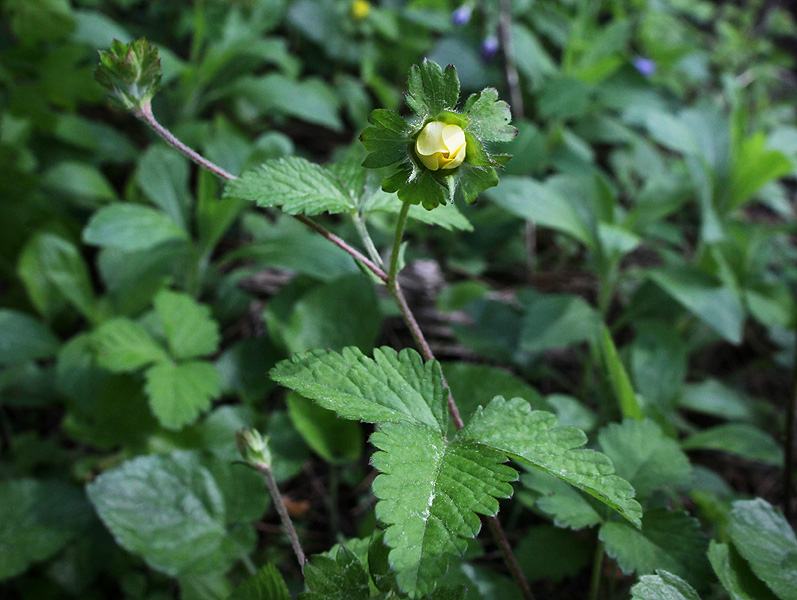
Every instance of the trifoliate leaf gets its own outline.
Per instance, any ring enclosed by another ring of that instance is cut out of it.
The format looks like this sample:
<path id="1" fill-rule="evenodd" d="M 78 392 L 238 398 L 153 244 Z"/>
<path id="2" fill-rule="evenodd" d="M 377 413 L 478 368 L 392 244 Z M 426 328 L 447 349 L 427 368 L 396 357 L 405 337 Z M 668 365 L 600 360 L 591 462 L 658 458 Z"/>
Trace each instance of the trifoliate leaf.
<path id="1" fill-rule="evenodd" d="M 436 118 L 442 111 L 455 108 L 459 98 L 460 86 L 456 70 L 452 65 L 448 65 L 444 72 L 438 64 L 433 61 L 425 60 L 419 65 L 413 65 L 410 70 L 406 100 L 407 105 L 423 120 L 429 117 Z"/>
<path id="2" fill-rule="evenodd" d="M 658 508 L 646 512 L 642 520 L 642 529 L 637 529 L 621 521 L 607 522 L 601 526 L 599 536 L 604 543 L 607 554 L 615 559 L 624 573 L 648 574 L 661 567 L 683 578 L 696 587 L 704 586 L 709 569 L 706 557 L 708 540 L 701 530 L 699 521 L 685 513 Z"/>
<path id="3" fill-rule="evenodd" d="M 93 340 L 97 355 L 97 361 L 100 366 L 113 372 L 131 372 L 154 362 L 168 361 L 169 357 L 166 352 L 140 324 L 127 318 L 121 317 L 104 322 L 93 334 Z"/>
<path id="4" fill-rule="evenodd" d="M 461 434 L 474 441 L 492 447 L 561 479 L 595 497 L 616 510 L 634 524 L 640 525 L 641 507 L 634 499 L 634 490 L 628 482 L 613 474 L 614 468 L 609 458 L 599 452 L 577 448 L 587 442 L 586 436 L 581 430 L 571 427 L 556 427 L 556 418 L 553 414 L 542 411 L 533 411 L 525 400 L 517 398 L 508 401 L 499 395 L 485 407 L 476 412 Z"/>
<path id="5" fill-rule="evenodd" d="M 611 458 L 618 474 L 630 482 L 636 491 L 638 498 L 644 499 L 657 489 L 667 486 L 682 486 L 688 484 L 691 478 L 692 468 L 687 457 L 681 449 L 677 441 L 666 436 L 657 424 L 651 420 L 639 421 L 632 419 L 625 419 L 622 424 L 612 423 L 599 432 L 598 439 L 603 452 Z"/>
<path id="6" fill-rule="evenodd" d="M 463 109 L 470 121 L 469 130 L 483 141 L 492 142 L 505 142 L 512 141 L 517 134 L 517 129 L 509 124 L 511 120 L 511 112 L 509 106 L 506 102 L 498 100 L 498 91 L 494 88 L 485 88 L 484 90 L 469 97 Z"/>
<path id="7" fill-rule="evenodd" d="M 32 564 L 46 559 L 56 553 L 90 521 L 92 511 L 81 491 L 74 487 L 61 482 L 29 479 L 8 479 L 0 483 L 0 581 L 21 574 Z"/>
<path id="8" fill-rule="evenodd" d="M 409 135 L 411 129 L 404 119 L 394 112 L 384 109 L 376 109 L 369 115 L 368 120 L 371 125 L 364 130 L 360 137 L 363 146 L 370 152 L 362 164 L 363 167 L 376 168 L 388 166 L 397 162 L 407 160 L 409 146 L 411 142 Z"/>
<path id="9" fill-rule="evenodd" d="M 783 600 L 797 600 L 797 536 L 781 513 L 761 498 L 748 501 L 738 501 L 734 503 L 730 516 L 728 531 L 734 546 L 749 564 L 753 572 L 762 580 Z"/>
<path id="10" fill-rule="evenodd" d="M 739 554 L 732 545 L 718 543 L 711 540 L 708 556 L 712 566 L 719 580 L 729 595 L 731 600 L 778 600 L 773 592 L 753 573 L 748 564 Z"/>
<path id="11" fill-rule="evenodd" d="M 251 577 L 243 581 L 230 597 L 230 600 L 290 600 L 290 596 L 282 576 L 278 570 L 270 563 L 259 569 L 257 573 Z"/>
<path id="12" fill-rule="evenodd" d="M 666 571 L 658 570 L 655 575 L 646 575 L 640 578 L 639 582 L 631 588 L 632 600 L 700 600 L 696 591 L 685 581 L 679 577 Z"/>
<path id="13" fill-rule="evenodd" d="M 424 362 L 417 352 L 407 348 L 399 353 L 387 346 L 374 350 L 374 359 L 367 357 L 358 348 L 348 347 L 340 353 L 320 350 L 294 355 L 291 359 L 280 362 L 270 372 L 272 379 L 335 412 L 343 418 L 374 423 L 380 423 L 403 420 L 423 423 L 437 430 L 445 431 L 448 423 L 447 398 L 439 364 L 435 361 Z"/>
<path id="14" fill-rule="evenodd" d="M 370 441 L 381 451 L 373 455 L 372 463 L 381 473 L 373 483 L 374 493 L 380 500 L 376 508 L 377 518 L 386 524 L 385 542 L 394 548 L 389 557 L 401 590 L 414 595 L 430 592 L 445 572 L 448 555 L 462 555 L 466 548 L 466 539 L 474 537 L 479 531 L 481 522 L 477 514 L 494 515 L 499 511 L 498 499 L 512 495 L 511 483 L 518 475 L 512 468 L 502 464 L 506 459 L 503 453 L 458 437 L 450 443 L 439 428 L 419 423 L 400 422 L 383 424 L 372 436 Z"/>
<path id="15" fill-rule="evenodd" d="M 300 600 L 367 600 L 370 596 L 369 582 L 368 575 L 356 555 L 341 545 L 334 559 L 327 556 L 319 555 L 314 556 L 305 566 L 304 571 L 306 585 L 311 591 L 300 594 Z"/>
<path id="16" fill-rule="evenodd" d="M 162 425 L 169 429 L 179 429 L 188 424 L 192 423 L 204 412 L 210 408 L 212 399 L 221 393 L 221 381 L 218 371 L 212 363 L 201 361 L 192 361 L 176 364 L 169 361 L 160 363 L 147 370 L 145 387 L 152 411 Z"/>
<path id="17" fill-rule="evenodd" d="M 218 324 L 212 318 L 210 308 L 197 302 L 189 295 L 168 290 L 161 290 L 154 299 L 155 310 L 160 317 L 173 358 L 182 359 L 204 356 L 216 352 L 220 339 Z"/>
<path id="18" fill-rule="evenodd" d="M 150 567 L 171 576 L 226 572 L 230 565 L 252 549 L 256 540 L 251 524 L 252 514 L 262 513 L 265 508 L 264 494 L 248 489 L 243 495 L 240 490 L 225 490 L 225 483 L 243 478 L 259 479 L 257 474 L 239 465 L 240 471 L 220 479 L 217 474 L 237 468 L 215 459 L 204 459 L 192 452 L 176 452 L 169 455 L 149 455 L 125 462 L 120 466 L 102 474 L 87 486 L 88 495 L 100 518 L 121 546 L 132 553 L 142 556 Z M 257 504 L 261 510 L 240 511 L 231 504 L 232 496 L 239 496 L 238 501 Z"/>
<path id="19" fill-rule="evenodd" d="M 231 181 L 225 186 L 224 198 L 238 198 L 255 202 L 258 206 L 271 207 L 279 207 L 288 214 L 298 214 L 313 215 L 325 212 L 334 214 L 356 210 L 354 202 L 348 191 L 331 172 L 300 157 L 291 157 L 267 161 L 259 166 L 244 173 L 240 178 Z"/>

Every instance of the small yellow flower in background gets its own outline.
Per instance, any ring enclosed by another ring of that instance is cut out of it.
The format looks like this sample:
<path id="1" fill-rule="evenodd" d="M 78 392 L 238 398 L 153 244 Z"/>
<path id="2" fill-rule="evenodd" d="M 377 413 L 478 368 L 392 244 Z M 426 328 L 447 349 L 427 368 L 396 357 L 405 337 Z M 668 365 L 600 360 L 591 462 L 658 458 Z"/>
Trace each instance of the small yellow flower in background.
<path id="1" fill-rule="evenodd" d="M 439 121 L 431 121 L 423 129 L 416 140 L 415 149 L 419 159 L 429 169 L 433 171 L 440 169 L 453 169 L 459 166 L 464 161 L 466 154 L 466 140 L 464 131 L 460 126 Z"/>
<path id="2" fill-rule="evenodd" d="M 370 13 L 371 9 L 371 5 L 369 1 L 365 0 L 353 0 L 351 4 L 351 15 L 353 19 L 357 21 L 365 19 Z"/>

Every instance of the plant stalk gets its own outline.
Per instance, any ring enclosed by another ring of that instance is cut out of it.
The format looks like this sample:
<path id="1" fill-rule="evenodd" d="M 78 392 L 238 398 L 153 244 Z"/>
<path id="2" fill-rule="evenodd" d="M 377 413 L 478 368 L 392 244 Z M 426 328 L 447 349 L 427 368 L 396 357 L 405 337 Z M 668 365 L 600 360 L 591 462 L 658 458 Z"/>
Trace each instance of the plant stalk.
<path id="1" fill-rule="evenodd" d="M 266 484 L 284 528 L 290 539 L 293 550 L 302 571 L 303 573 L 306 560 L 304 552 L 283 499 L 280 493 L 271 468 L 264 465 L 256 465 L 257 470 L 265 476 Z"/>
<path id="2" fill-rule="evenodd" d="M 234 180 L 236 177 L 187 146 L 157 121 L 152 111 L 151 104 L 147 103 L 133 113 L 137 117 L 143 121 L 160 137 L 169 144 L 198 165 L 224 180 Z M 314 230 L 349 254 L 364 265 L 383 281 L 387 282 L 388 277 L 384 270 L 346 242 L 320 225 L 303 215 L 292 215 L 298 220 Z"/>
<path id="3" fill-rule="evenodd" d="M 599 540 L 596 547 L 593 562 L 588 600 L 598 600 L 600 588 L 602 567 L 604 552 L 604 542 Z"/>
<path id="4" fill-rule="evenodd" d="M 358 233 L 372 261 L 383 269 L 384 266 L 383 261 L 381 256 L 377 250 L 373 241 L 369 233 L 365 222 L 361 215 L 357 212 L 352 214 L 352 218 Z"/>

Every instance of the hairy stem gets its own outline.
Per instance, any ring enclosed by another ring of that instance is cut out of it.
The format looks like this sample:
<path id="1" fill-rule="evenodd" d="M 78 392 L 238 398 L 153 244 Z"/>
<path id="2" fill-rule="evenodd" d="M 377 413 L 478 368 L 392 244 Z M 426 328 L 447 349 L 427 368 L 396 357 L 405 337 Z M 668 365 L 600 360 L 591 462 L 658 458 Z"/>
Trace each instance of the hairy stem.
<path id="1" fill-rule="evenodd" d="M 381 256 L 377 250 L 375 245 L 369 233 L 365 222 L 361 215 L 357 212 L 352 214 L 352 218 L 358 233 L 372 261 L 381 267 L 384 266 Z"/>
<path id="2" fill-rule="evenodd" d="M 304 552 L 283 499 L 280 493 L 271 468 L 261 464 L 255 468 L 264 475 L 268 489 L 284 528 L 290 539 L 294 553 L 303 573 L 306 560 Z"/>
<path id="3" fill-rule="evenodd" d="M 390 262 L 388 284 L 392 288 L 398 287 L 397 278 L 399 268 L 398 267 L 400 251 L 405 227 L 407 221 L 410 204 L 404 201 L 399 215 L 396 227 Z"/>
<path id="4" fill-rule="evenodd" d="M 151 106 L 148 102 L 142 106 L 140 110 L 134 111 L 134 115 L 143 121 L 161 138 L 196 164 L 224 180 L 233 180 L 237 178 L 219 166 L 205 158 L 182 142 L 167 129 L 159 123 L 152 112 Z M 384 270 L 346 242 L 320 225 L 303 215 L 292 215 L 299 221 L 303 223 L 345 251 L 355 259 L 361 263 L 383 281 L 387 282 L 388 277 Z"/>

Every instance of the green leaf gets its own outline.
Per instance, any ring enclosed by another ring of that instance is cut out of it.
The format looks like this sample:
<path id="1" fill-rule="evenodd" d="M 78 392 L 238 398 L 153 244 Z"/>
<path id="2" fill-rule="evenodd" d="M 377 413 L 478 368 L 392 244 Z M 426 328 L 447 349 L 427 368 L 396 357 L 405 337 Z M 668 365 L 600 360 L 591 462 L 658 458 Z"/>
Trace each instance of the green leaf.
<path id="1" fill-rule="evenodd" d="M 409 218 L 428 224 L 440 226 L 448 231 L 473 231 L 473 226 L 454 204 L 439 205 L 433 212 L 416 205 L 411 205 L 408 214 Z M 386 212 L 396 214 L 400 212 L 403 203 L 393 194 L 378 190 L 364 204 L 362 210 L 364 215 L 380 212 Z"/>
<path id="2" fill-rule="evenodd" d="M 491 167 L 478 167 L 465 162 L 458 168 L 459 174 L 459 184 L 465 203 L 472 204 L 476 201 L 479 194 L 491 187 L 498 185 L 499 179 L 495 168 Z"/>
<path id="3" fill-rule="evenodd" d="M 761 498 L 748 501 L 738 501 L 733 504 L 728 527 L 728 532 L 735 547 L 749 564 L 752 571 L 772 589 L 781 600 L 797 600 L 797 537 L 789 524 L 778 510 Z"/>
<path id="4" fill-rule="evenodd" d="M 221 394 L 221 381 L 218 371 L 213 364 L 203 361 L 190 361 L 182 363 L 161 362 L 147 370 L 145 387 L 153 413 L 164 427 L 176 430 L 195 421 L 198 416 L 210 408 L 212 400 Z"/>
<path id="5" fill-rule="evenodd" d="M 83 232 L 83 240 L 88 244 L 104 247 L 117 248 L 125 251 L 148 250 L 166 242 L 174 240 L 188 240 L 188 234 L 171 220 L 165 213 L 147 206 L 129 203 L 116 203 L 99 210 L 92 217 Z"/>
<path id="6" fill-rule="evenodd" d="M 641 575 L 653 572 L 657 569 L 665 569 L 687 580 L 691 584 L 699 588 L 705 584 L 708 567 L 706 556 L 708 541 L 700 529 L 700 522 L 686 513 L 657 508 L 646 512 L 642 519 L 642 529 L 637 529 L 621 521 L 607 522 L 600 527 L 599 537 L 605 544 L 606 554 L 615 559 L 625 574 L 636 572 Z"/>
<path id="7" fill-rule="evenodd" d="M 548 227 L 572 236 L 589 248 L 595 248 L 596 242 L 593 234 L 570 202 L 559 194 L 541 185 L 529 177 L 505 176 L 496 189 L 487 192 L 487 196 L 494 202 L 509 212 L 543 227 Z"/>
<path id="8" fill-rule="evenodd" d="M 711 540 L 708 556 L 712 566 L 720 581 L 732 600 L 777 600 L 777 598 L 767 586 L 751 571 L 750 567 L 734 548 L 730 545 L 718 543 Z"/>
<path id="9" fill-rule="evenodd" d="M 664 411 L 672 409 L 677 397 L 682 391 L 687 372 L 687 364 L 688 354 L 686 345 L 680 337 L 673 332 L 671 323 L 662 320 L 639 323 L 636 327 L 636 336 L 630 346 L 629 367 L 636 389 L 644 390 L 644 400 Z"/>
<path id="10" fill-rule="evenodd" d="M 165 351 L 152 337 L 143 326 L 127 318 L 121 317 L 104 322 L 93 334 L 93 338 L 96 351 L 98 364 L 103 368 L 116 372 L 131 372 L 154 362 L 167 361 L 169 357 Z"/>
<path id="11" fill-rule="evenodd" d="M 616 510 L 636 526 L 640 524 L 641 508 L 634 498 L 634 490 L 628 482 L 613 474 L 614 469 L 608 457 L 593 450 L 575 449 L 587 442 L 586 436 L 582 431 L 572 427 L 556 427 L 556 416 L 543 411 L 533 411 L 527 402 L 519 398 L 507 401 L 499 395 L 484 408 L 480 408 L 459 435 L 501 451 L 516 459 L 534 466 L 565 481 L 600 500 Z"/>
<path id="12" fill-rule="evenodd" d="M 414 205 L 422 205 L 425 209 L 430 210 L 447 203 L 450 195 L 448 189 L 442 185 L 430 171 L 424 168 L 416 173 L 413 179 L 406 181 L 405 171 L 400 171 L 397 178 L 400 183 L 399 187 L 395 187 L 382 185 L 385 192 L 397 191 L 399 200 Z M 461 172 L 464 164 L 458 168 Z"/>
<path id="13" fill-rule="evenodd" d="M 234 489 L 225 489 L 229 482 L 243 478 L 259 478 L 257 474 L 239 466 L 237 473 L 230 472 L 235 467 L 214 459 L 202 459 L 196 452 L 176 452 L 169 455 L 152 455 L 136 458 L 102 474 L 87 486 L 88 495 L 100 518 L 120 545 L 130 552 L 142 556 L 151 568 L 171 576 L 198 575 L 226 572 L 232 564 L 254 547 L 255 535 L 250 522 L 254 513 L 263 513 L 265 494 L 247 493 L 244 498 Z M 239 511 L 231 502 L 234 496 L 239 496 L 239 502 L 250 503 L 259 510 Z"/>
<path id="14" fill-rule="evenodd" d="M 601 448 L 611 459 L 618 473 L 632 484 L 640 499 L 645 499 L 658 489 L 667 486 L 685 486 L 690 482 L 692 469 L 688 459 L 681 449 L 677 441 L 666 436 L 655 422 L 648 419 L 641 421 L 626 419 L 621 423 L 611 423 L 600 431 L 598 438 Z"/>
<path id="15" fill-rule="evenodd" d="M 94 295 L 90 275 L 85 261 L 76 247 L 70 242 L 56 235 L 50 234 L 44 234 L 38 240 L 38 255 L 44 274 L 56 289 L 88 320 L 94 320 L 97 316 L 97 301 Z"/>
<path id="16" fill-rule="evenodd" d="M 466 102 L 463 110 L 470 120 L 468 130 L 474 134 L 483 142 L 511 142 L 517 134 L 517 129 L 511 125 L 511 112 L 509 106 L 506 102 L 498 100 L 498 91 L 494 88 L 486 88 L 480 92 L 471 95 Z"/>
<path id="17" fill-rule="evenodd" d="M 356 555 L 341 545 L 334 558 L 317 554 L 304 566 L 305 584 L 311 591 L 300 594 L 300 600 L 365 600 L 370 598 L 370 592 L 368 575 Z"/>
<path id="18" fill-rule="evenodd" d="M 270 563 L 258 569 L 256 574 L 243 581 L 233 593 L 229 600 L 290 600 L 290 596 L 282 576 L 278 570 Z"/>
<path id="19" fill-rule="evenodd" d="M 410 70 L 406 100 L 407 105 L 423 120 L 429 117 L 436 118 L 442 111 L 454 109 L 458 101 L 460 89 L 459 80 L 454 65 L 448 65 L 444 72 L 437 63 L 426 59 L 419 65 L 413 65 Z"/>
<path id="20" fill-rule="evenodd" d="M 241 177 L 228 183 L 224 191 L 224 198 L 238 198 L 254 202 L 260 206 L 271 207 L 279 207 L 288 214 L 298 214 L 313 215 L 325 212 L 334 213 L 349 212 L 356 208 L 350 194 L 330 171 L 299 157 L 291 157 L 267 161 L 261 165 L 244 173 Z"/>
<path id="21" fill-rule="evenodd" d="M 682 445 L 683 450 L 713 450 L 727 452 L 752 460 L 778 466 L 783 463 L 783 452 L 780 446 L 770 435 L 751 425 L 743 424 L 726 424 L 700 431 L 683 440 Z"/>
<path id="22" fill-rule="evenodd" d="M 700 600 L 696 591 L 685 581 L 679 577 L 673 574 L 663 570 L 657 570 L 655 575 L 646 575 L 640 578 L 639 582 L 631 588 L 632 600 Z"/>
<path id="23" fill-rule="evenodd" d="M 421 423 L 399 422 L 383 424 L 371 437 L 371 442 L 381 451 L 373 454 L 372 463 L 381 473 L 373 482 L 373 492 L 380 500 L 376 507 L 377 518 L 386 524 L 385 542 L 393 548 L 389 557 L 391 567 L 397 571 L 397 580 L 401 589 L 412 595 L 427 593 L 436 587 L 440 577 L 444 574 L 450 554 L 463 554 L 467 545 L 465 539 L 474 537 L 482 526 L 478 514 L 495 515 L 499 508 L 497 499 L 512 496 L 512 486 L 508 483 L 516 479 L 517 473 L 511 468 L 502 464 L 506 459 L 504 454 L 460 436 L 449 442 L 440 428 Z"/>
<path id="24" fill-rule="evenodd" d="M 735 345 L 742 341 L 742 330 L 745 314 L 738 296 L 728 287 L 722 285 L 713 278 L 690 266 L 654 269 L 648 272 L 648 276 L 666 292 L 723 338 Z"/>
<path id="25" fill-rule="evenodd" d="M 759 132 L 742 141 L 735 157 L 731 177 L 730 208 L 735 209 L 743 205 L 749 200 L 765 185 L 792 172 L 793 168 L 792 162 L 780 151 L 766 149 L 766 137 L 763 132 Z"/>
<path id="26" fill-rule="evenodd" d="M 600 347 L 608 377 L 613 391 L 618 400 L 623 416 L 639 420 L 643 419 L 643 413 L 634 391 L 628 374 L 619 356 L 615 345 L 607 326 L 605 324 L 601 326 Z"/>
<path id="27" fill-rule="evenodd" d="M 309 446 L 326 461 L 332 464 L 338 465 L 350 463 L 359 459 L 363 450 L 363 435 L 360 425 L 352 421 L 339 419 L 334 412 L 324 408 L 297 394 L 292 393 L 287 396 L 288 411 L 294 425 Z"/>
<path id="28" fill-rule="evenodd" d="M 384 167 L 407 159 L 411 141 L 409 137 L 410 128 L 406 121 L 397 114 L 385 109 L 375 109 L 369 116 L 367 121 L 372 124 L 362 132 L 360 139 L 364 147 L 368 150 L 369 154 L 362 164 L 363 167 L 372 168 Z"/>
<path id="29" fill-rule="evenodd" d="M 205 356 L 216 352 L 220 341 L 219 325 L 212 319 L 210 307 L 197 302 L 189 295 L 168 290 L 161 290 L 154 299 L 154 305 L 162 323 L 171 353 L 174 358 L 183 359 Z"/>
<path id="30" fill-rule="evenodd" d="M 91 511 L 80 491 L 69 485 L 60 482 L 29 479 L 6 479 L 0 483 L 0 581 L 16 576 L 24 572 L 31 564 L 42 561 L 54 555 L 89 523 Z"/>
<path id="31" fill-rule="evenodd" d="M 521 475 L 521 481 L 527 488 L 541 495 L 534 502 L 538 508 L 551 517 L 558 527 L 576 529 L 582 529 L 596 525 L 603 521 L 602 516 L 589 499 L 569 484 L 542 471 L 534 470 Z"/>
<path id="32" fill-rule="evenodd" d="M 367 562 L 370 575 L 376 587 L 381 591 L 386 593 L 397 588 L 396 573 L 390 569 L 389 560 L 390 547 L 384 543 L 384 531 L 375 531 L 370 541 L 368 551 Z"/>
<path id="33" fill-rule="evenodd" d="M 31 360 L 49 358 L 55 355 L 60 344 L 60 340 L 44 325 L 26 313 L 0 308 L 0 365 L 5 366 L 18 365 Z"/>
<path id="34" fill-rule="evenodd" d="M 190 231 L 190 222 L 192 198 L 189 190 L 190 172 L 187 159 L 176 150 L 162 144 L 155 144 L 146 150 L 140 157 L 135 174 L 135 181 L 152 203 L 162 209 L 179 228 L 185 231 Z"/>
<path id="35" fill-rule="evenodd" d="M 541 353 L 547 350 L 568 347 L 578 343 L 594 339 L 600 319 L 596 311 L 580 297 L 570 294 L 545 294 L 530 290 L 524 290 L 518 296 L 518 300 L 525 309 L 520 337 L 520 348 L 528 353 Z"/>
<path id="36" fill-rule="evenodd" d="M 533 582 L 544 580 L 559 582 L 566 577 L 574 577 L 585 567 L 590 563 L 592 556 L 591 548 L 577 534 L 548 524 L 531 526 L 517 545 L 515 552 L 522 570 L 528 579 Z"/>
<path id="37" fill-rule="evenodd" d="M 272 379 L 335 412 L 342 418 L 377 423 L 405 420 L 426 424 L 436 430 L 446 431 L 448 421 L 446 402 L 447 394 L 443 383 L 439 364 L 435 361 L 424 362 L 418 353 L 408 348 L 399 353 L 388 347 L 374 349 L 374 358 L 367 357 L 359 349 L 350 347 L 340 353 L 321 350 L 312 350 L 278 363 L 270 372 Z"/>

